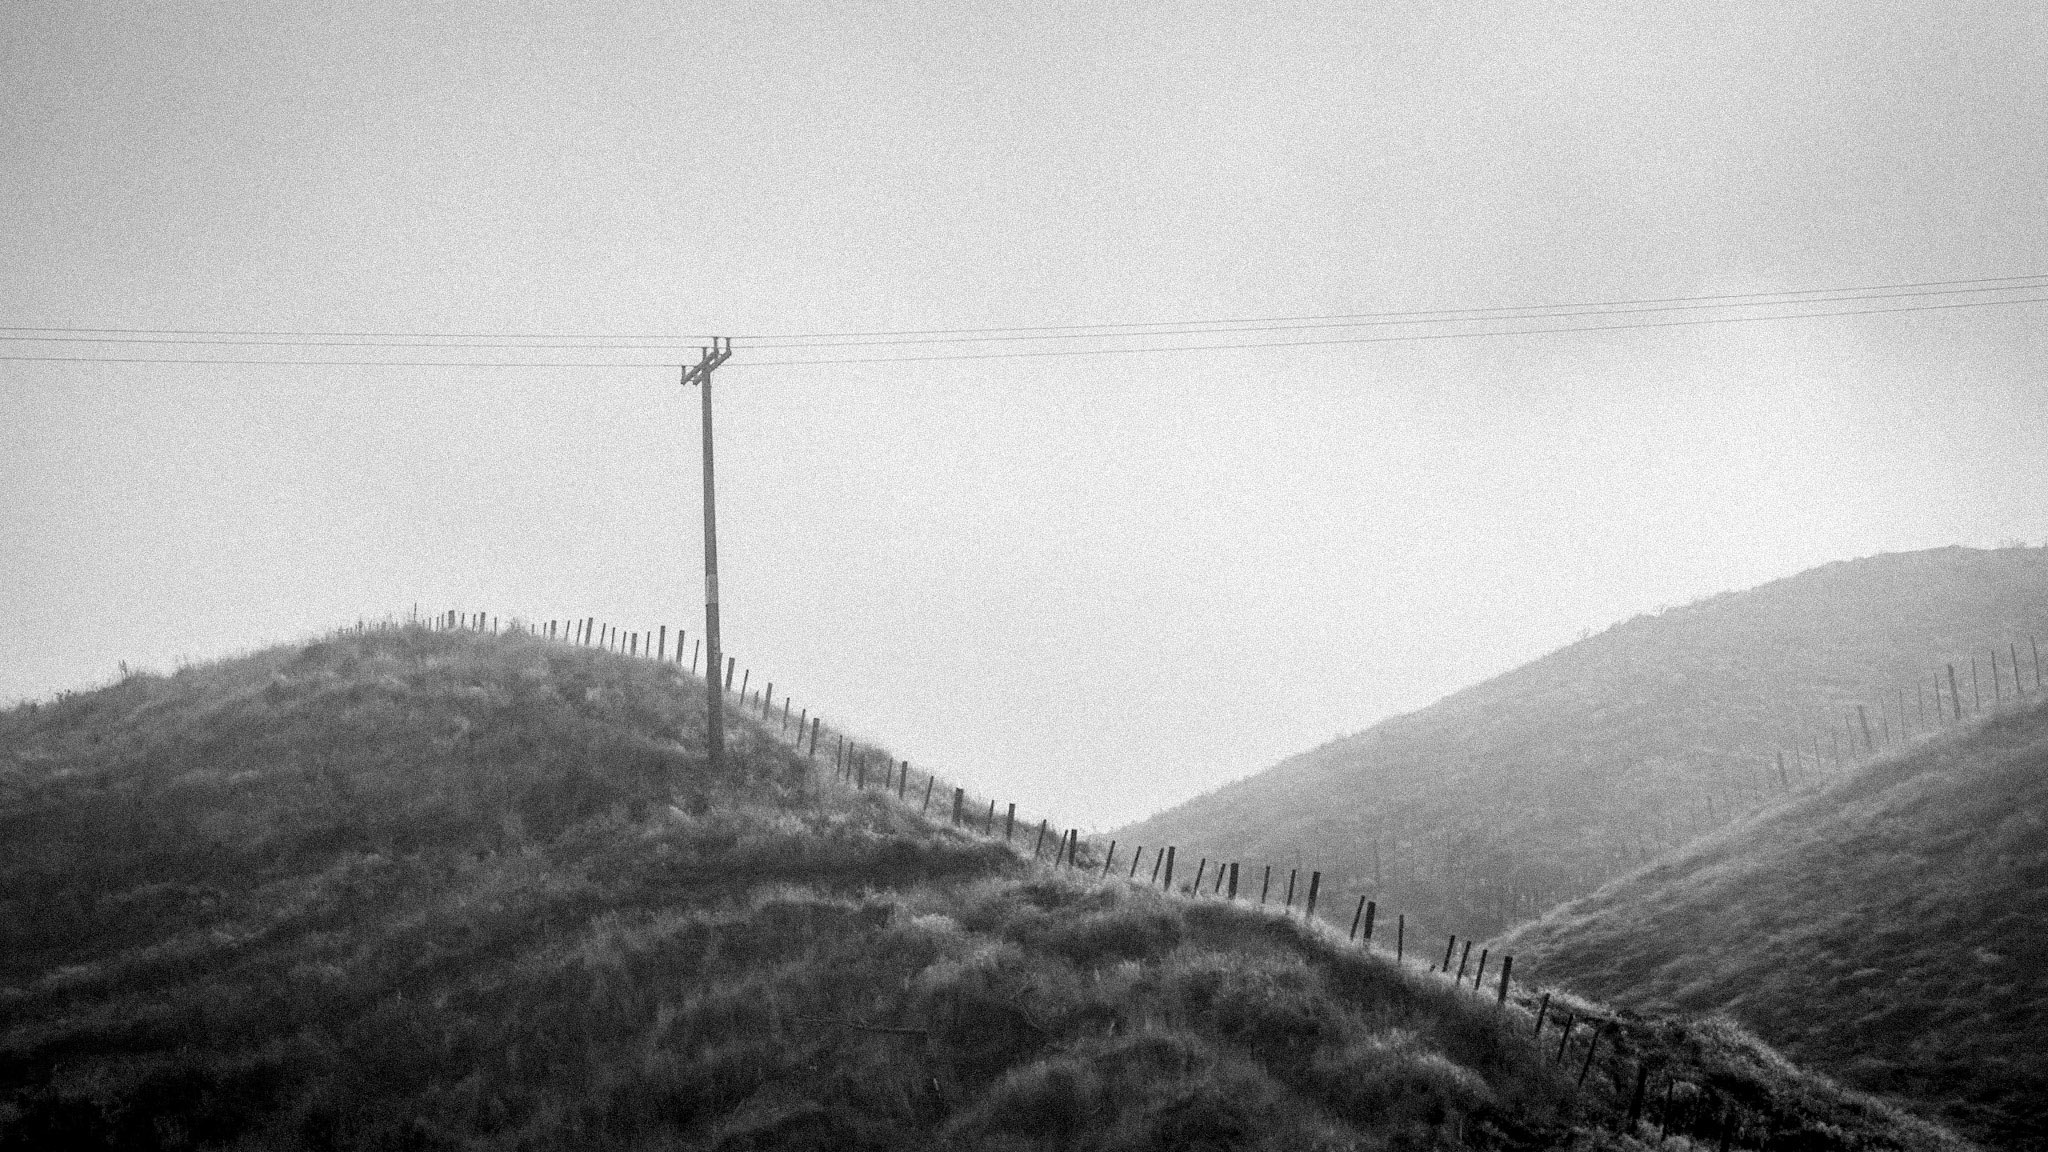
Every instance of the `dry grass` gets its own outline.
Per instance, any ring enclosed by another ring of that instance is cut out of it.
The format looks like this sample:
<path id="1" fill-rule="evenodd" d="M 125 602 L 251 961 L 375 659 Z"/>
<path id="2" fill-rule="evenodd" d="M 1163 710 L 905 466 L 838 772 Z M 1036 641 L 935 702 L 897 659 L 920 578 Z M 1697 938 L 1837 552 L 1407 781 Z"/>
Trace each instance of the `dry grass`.
<path id="1" fill-rule="evenodd" d="M 0 1148 L 884 1148 L 1099 1149 L 1609 1146 L 1624 1102 L 1604 1070 L 1584 1090 L 1525 1033 L 1529 1017 L 1275 915 L 1037 868 L 993 843 L 927 822 L 883 798 L 822 785 L 791 752 L 740 723 L 728 776 L 706 775 L 695 685 L 663 667 L 523 639 L 407 631 L 351 637 L 123 683 L 0 722 Z M 1731 1067 L 1714 1073 L 1772 1149 L 1939 1148 L 1945 1139 L 1863 1109 L 1826 1085 Z M 1643 1026 L 1628 1058 L 1666 1058 L 1714 1032 Z"/>

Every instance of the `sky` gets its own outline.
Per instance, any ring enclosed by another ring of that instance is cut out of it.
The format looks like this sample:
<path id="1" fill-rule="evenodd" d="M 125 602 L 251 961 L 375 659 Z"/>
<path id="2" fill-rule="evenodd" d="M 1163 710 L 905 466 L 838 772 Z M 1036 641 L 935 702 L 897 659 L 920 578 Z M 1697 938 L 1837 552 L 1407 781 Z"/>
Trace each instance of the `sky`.
<path id="1" fill-rule="evenodd" d="M 0 702 L 300 638 L 354 619 L 442 609 L 702 629 L 697 395 L 677 381 L 708 333 L 736 337 L 715 386 L 724 647 L 781 694 L 928 767 L 1092 830 L 1123 823 L 1510 668 L 1631 615 L 1874 552 L 2048 538 L 2048 303 L 1572 333 L 1468 335 L 1612 321 L 1354 327 L 1149 340 L 1214 345 L 1458 333 L 1460 338 L 1094 355 L 797 364 L 793 361 L 1137 346 L 1104 339 L 792 349 L 786 335 L 1347 315 L 1911 284 L 2048 274 L 2048 9 L 2034 3 L 1429 4 L 121 4 L 12 2 L 0 23 L 0 337 L 62 328 L 639 336 L 653 348 L 533 351 L 8 341 L 0 372 Z M 595 368 L 123 363 L 169 358 L 603 363 Z M 2048 297 L 2045 290 L 1905 298 L 1892 306 Z M 1766 313 L 1641 313 L 1639 321 Z"/>

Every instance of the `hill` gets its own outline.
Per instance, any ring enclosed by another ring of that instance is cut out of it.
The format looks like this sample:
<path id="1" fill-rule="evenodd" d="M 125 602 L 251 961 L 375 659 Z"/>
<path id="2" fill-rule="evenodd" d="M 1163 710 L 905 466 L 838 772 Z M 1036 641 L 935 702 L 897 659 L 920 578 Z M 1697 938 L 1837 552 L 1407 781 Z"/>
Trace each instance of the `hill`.
<path id="1" fill-rule="evenodd" d="M 1800 1072 L 1740 1030 L 1621 1014 L 1581 1000 L 1475 990 L 1275 911 L 1102 877 L 1093 846 L 1053 868 L 986 836 L 927 819 L 887 791 L 844 786 L 744 717 L 735 717 L 726 773 L 705 768 L 701 684 L 669 666 L 532 638 L 407 629 L 346 635 L 120 684 L 0 715 L 0 1148 L 527 1149 L 1036 1149 L 1641 1147 L 1637 1138 L 1812 1151 L 1966 1148 L 1950 1135 Z"/>
<path id="2" fill-rule="evenodd" d="M 1748 1025 L 1798 1059 L 1864 1089 L 1903 1097 L 1989 1143 L 2017 1149 L 2048 1150 L 2048 878 L 2048 705 L 2017 706 L 1956 734 L 1880 760 L 1825 791 L 1772 808 L 1519 929 L 1500 942 L 1539 976 L 1646 1010 L 1724 1013 Z"/>
<path id="3" fill-rule="evenodd" d="M 1369 892 L 1433 926 L 1483 938 L 1802 786 L 1838 774 L 1852 763 L 1953 721 L 1946 665 L 1955 662 L 1965 716 L 2013 694 L 2015 657 L 2029 693 L 2037 690 L 2030 636 L 2048 634 L 2048 548 L 1943 549 L 1834 563 L 1752 589 L 1631 620 L 1424 708 L 1299 755 L 1116 833 L 1127 842 L 1170 844 L 1214 858 L 1317 867 L 1341 889 Z"/>

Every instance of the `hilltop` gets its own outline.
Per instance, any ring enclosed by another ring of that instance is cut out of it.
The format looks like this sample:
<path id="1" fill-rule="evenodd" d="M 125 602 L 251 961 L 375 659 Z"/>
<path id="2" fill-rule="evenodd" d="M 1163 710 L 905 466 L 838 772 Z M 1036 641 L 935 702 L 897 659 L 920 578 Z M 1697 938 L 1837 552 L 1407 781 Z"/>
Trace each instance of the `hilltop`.
<path id="1" fill-rule="evenodd" d="M 1539 976 L 1644 1010 L 1723 1013 L 1751 1027 L 1798 1059 L 1864 1089 L 1900 1096 L 1989 1143 L 2017 1149 L 2048 1150 L 2048 871 L 2048 704 L 2016 707 L 1943 739 L 1880 760 L 1830 789 L 1772 808 L 1519 929 L 1495 945 L 1515 952 Z"/>
<path id="2" fill-rule="evenodd" d="M 1815 785 L 1872 754 L 1939 729 L 1930 679 L 1955 661 L 1966 715 L 2013 693 L 2012 652 L 2034 692 L 2031 635 L 2048 636 L 2048 548 L 1952 548 L 1837 562 L 1762 586 L 1635 618 L 1419 710 L 1317 748 L 1117 832 L 1127 842 L 1172 844 L 1213 858 L 1291 864 L 1299 858 L 1345 890 L 1364 891 L 1440 929 L 1486 937 L 1799 788 Z"/>
<path id="3" fill-rule="evenodd" d="M 876 791 L 848 788 L 745 717 L 736 717 L 726 772 L 706 770 L 701 683 L 668 666 L 530 637 L 401 629 L 343 635 L 121 683 L 0 715 L 0 1148 L 529 1149 L 610 1148 L 1029 1149 L 1641 1147 L 1629 1135 L 1788 1150 L 1964 1149 L 1952 1136 L 1800 1072 L 1737 1028 L 1621 1014 L 1579 999 L 1465 987 L 1296 917 L 1099 876 L 1094 845 L 1057 869 Z"/>

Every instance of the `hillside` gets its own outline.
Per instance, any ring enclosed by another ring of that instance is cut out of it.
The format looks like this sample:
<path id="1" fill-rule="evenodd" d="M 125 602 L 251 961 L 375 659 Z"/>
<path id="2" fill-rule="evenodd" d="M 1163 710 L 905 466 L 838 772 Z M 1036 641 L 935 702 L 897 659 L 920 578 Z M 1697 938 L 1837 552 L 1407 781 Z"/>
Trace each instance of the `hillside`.
<path id="1" fill-rule="evenodd" d="M 1727 1013 L 1805 1062 L 1861 1088 L 1905 1097 L 1989 1143 L 2017 1149 L 2048 1150 L 2048 892 L 2048 705 L 2032 703 L 1876 763 L 1833 788 L 1771 809 L 1563 908 L 1499 941 L 1536 975 L 1646 1010 Z"/>
<path id="2" fill-rule="evenodd" d="M 669 666 L 531 638 L 409 629 L 351 634 L 110 686 L 0 715 L 0 1148 L 525 1149 L 1186 1149 L 1642 1147 L 1631 1137 L 1801 1151 L 1966 1148 L 1947 1134 L 1803 1074 L 1732 1026 L 1647 1019 L 1574 999 L 1477 991 L 1276 912 L 1099 877 L 1091 845 L 1076 868 L 1041 865 L 990 837 L 927 821 L 883 790 L 853 791 L 740 717 L 725 777 L 705 772 L 700 684 Z M 1551 1009 L 1539 1038 L 1529 1006 Z"/>
<path id="3" fill-rule="evenodd" d="M 1484 937 L 1598 885 L 1793 788 L 1812 786 L 1856 761 L 1939 727 L 1930 680 L 1956 661 L 1965 715 L 2013 693 L 2012 654 L 2034 693 L 2031 635 L 2048 639 L 2048 548 L 1943 549 L 1834 563 L 1752 589 L 1630 620 L 1430 706 L 1309 751 L 1116 833 L 1127 842 L 1170 844 L 1214 858 L 1321 868 L 1339 888 L 1370 892 L 1435 928 Z"/>

